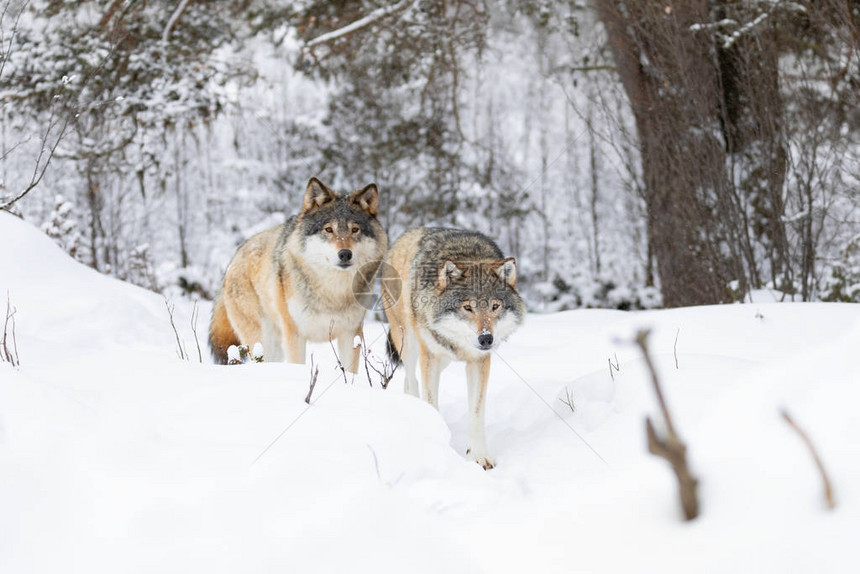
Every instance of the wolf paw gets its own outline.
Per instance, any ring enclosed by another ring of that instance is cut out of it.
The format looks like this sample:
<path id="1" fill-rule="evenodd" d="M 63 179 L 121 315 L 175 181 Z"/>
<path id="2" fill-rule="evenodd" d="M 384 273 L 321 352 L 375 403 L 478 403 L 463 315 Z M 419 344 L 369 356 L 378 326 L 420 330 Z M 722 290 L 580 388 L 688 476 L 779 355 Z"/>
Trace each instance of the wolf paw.
<path id="1" fill-rule="evenodd" d="M 481 466 L 484 470 L 488 470 L 493 469 L 495 465 L 493 461 L 487 456 L 475 456 L 471 455 L 472 449 L 467 449 L 466 454 L 469 458 L 471 460 L 475 462 Z"/>

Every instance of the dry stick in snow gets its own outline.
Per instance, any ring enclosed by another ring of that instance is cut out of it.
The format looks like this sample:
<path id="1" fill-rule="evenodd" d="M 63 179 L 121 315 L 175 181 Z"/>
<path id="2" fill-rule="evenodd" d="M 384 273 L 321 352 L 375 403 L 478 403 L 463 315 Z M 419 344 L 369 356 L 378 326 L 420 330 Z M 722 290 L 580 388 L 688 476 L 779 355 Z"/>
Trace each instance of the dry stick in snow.
<path id="1" fill-rule="evenodd" d="M 311 377 L 309 387 L 309 391 L 304 401 L 309 405 L 310 403 L 311 397 L 317 381 L 319 372 L 319 366 L 314 364 L 314 358 L 312 353 L 311 358 L 310 364 L 311 370 Z"/>
<path id="2" fill-rule="evenodd" d="M 613 382 L 615 381 L 614 376 L 614 371 L 620 372 L 620 364 L 617 357 L 617 354 L 615 354 L 615 362 L 613 365 L 612 359 L 608 357 L 609 370 L 611 378 Z"/>
<path id="3" fill-rule="evenodd" d="M 175 335 L 178 350 L 177 353 L 180 359 L 187 360 L 188 356 L 181 341 L 174 319 L 174 306 L 165 296 L 164 300 L 169 316 L 170 324 Z"/>
<path id="4" fill-rule="evenodd" d="M 675 363 L 675 366 L 676 370 L 679 369 L 679 364 L 677 352 L 677 347 L 678 339 L 680 332 L 680 327 L 676 330 L 676 334 L 673 347 L 673 351 Z"/>
<path id="5" fill-rule="evenodd" d="M 335 347 L 333 340 L 333 331 L 334 321 L 330 322 L 329 339 L 330 345 L 337 361 L 337 365 L 343 375 L 344 383 L 348 385 L 348 382 L 345 367 L 344 367 Z"/>
<path id="6" fill-rule="evenodd" d="M 832 485 L 818 452 L 808 435 L 799 426 L 784 408 L 780 412 L 782 417 L 800 437 L 810 452 L 821 476 L 824 488 L 824 496 L 828 508 L 833 509 L 836 505 Z"/>
<path id="7" fill-rule="evenodd" d="M 370 351 L 362 334 L 361 340 L 362 348 L 362 352 L 364 359 L 365 368 L 370 386 L 372 387 L 370 368 L 379 375 L 381 387 L 385 390 L 398 369 L 399 363 L 388 360 L 381 361 L 381 366 L 369 360 Z M 404 343 L 401 340 L 401 349 Z"/>
<path id="8" fill-rule="evenodd" d="M 572 413 L 575 413 L 576 409 L 572 394 L 570 390 L 565 386 L 565 392 L 566 398 L 559 397 L 559 400 L 569 408 Z"/>
<path id="9" fill-rule="evenodd" d="M 667 433 L 665 438 L 658 437 L 650 417 L 646 419 L 646 428 L 649 452 L 668 461 L 672 467 L 678 479 L 681 501 L 686 520 L 691 520 L 697 517 L 699 513 L 699 507 L 697 493 L 698 480 L 690 473 L 686 455 L 686 446 L 680 439 L 677 434 L 662 391 L 657 374 L 649 353 L 647 339 L 650 331 L 644 330 L 637 333 L 636 342 L 642 350 L 644 359 L 650 374 L 657 397 L 665 422 Z"/>
<path id="10" fill-rule="evenodd" d="M 11 306 L 9 293 L 7 290 L 7 303 L 6 314 L 2 336 L 2 340 L 0 340 L 0 360 L 10 363 L 14 367 L 18 367 L 20 363 L 18 352 L 15 330 L 15 321 L 14 317 L 18 309 Z M 8 345 L 9 325 L 10 319 L 12 326 L 11 334 L 12 342 L 12 350 L 10 350 Z"/>
<path id="11" fill-rule="evenodd" d="M 195 299 L 192 311 L 191 325 L 192 331 L 195 341 L 198 352 L 199 363 L 202 363 L 202 352 L 197 331 L 197 323 L 199 315 L 198 303 Z"/>

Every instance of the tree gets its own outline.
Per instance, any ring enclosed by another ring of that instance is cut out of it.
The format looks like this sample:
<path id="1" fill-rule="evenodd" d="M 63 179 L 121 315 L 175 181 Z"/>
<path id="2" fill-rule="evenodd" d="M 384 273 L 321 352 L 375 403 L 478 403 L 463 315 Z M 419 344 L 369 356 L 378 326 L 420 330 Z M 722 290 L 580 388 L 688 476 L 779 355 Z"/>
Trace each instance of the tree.
<path id="1" fill-rule="evenodd" d="M 780 89 L 786 75 L 780 69 L 781 59 L 792 52 L 802 76 L 809 78 L 823 67 L 814 62 L 838 60 L 840 48 L 822 38 L 837 38 L 836 44 L 856 46 L 858 9 L 856 3 L 822 2 L 697 1 L 670 5 L 609 0 L 598 0 L 596 5 L 636 121 L 648 216 L 650 246 L 655 254 L 665 305 L 673 306 L 731 301 L 730 282 L 737 282 L 742 293 L 762 285 L 768 275 L 770 285 L 791 292 L 794 288 L 793 276 L 802 276 L 804 299 L 811 297 L 817 239 L 812 224 L 821 196 L 802 184 L 795 203 L 785 187 L 797 187 L 795 180 L 802 163 L 790 162 L 790 133 L 785 127 L 801 117 L 785 118 L 799 98 Z M 795 254 L 786 209 L 799 203 L 804 226 L 799 235 L 802 254 Z M 821 180 L 821 163 L 815 159 L 807 169 L 815 183 Z M 825 146 L 830 152 L 839 148 L 839 137 L 831 133 Z"/>

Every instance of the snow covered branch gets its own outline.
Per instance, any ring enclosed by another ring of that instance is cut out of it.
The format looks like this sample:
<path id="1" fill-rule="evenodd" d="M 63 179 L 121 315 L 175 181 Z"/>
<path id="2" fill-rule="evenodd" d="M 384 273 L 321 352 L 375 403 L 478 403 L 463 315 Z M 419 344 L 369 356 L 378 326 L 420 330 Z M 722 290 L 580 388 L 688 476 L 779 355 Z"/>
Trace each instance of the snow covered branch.
<path id="1" fill-rule="evenodd" d="M 784 2 L 781 0 L 776 0 L 772 2 L 768 2 L 769 6 L 768 9 L 757 16 L 752 20 L 742 25 L 736 20 L 732 18 L 725 18 L 715 22 L 701 23 L 693 24 L 688 29 L 693 32 L 704 31 L 712 31 L 722 38 L 722 50 L 729 50 L 740 38 L 758 26 L 774 13 L 776 9 L 781 7 L 790 10 L 806 12 L 806 8 L 796 2 Z M 724 34 L 721 29 L 739 26 L 735 31 L 729 34 Z"/>
<path id="2" fill-rule="evenodd" d="M 162 39 L 164 43 L 168 42 L 171 31 L 179 21 L 192 0 L 182 0 L 169 19 L 163 32 Z"/>
<path id="3" fill-rule="evenodd" d="M 366 16 L 346 26 L 321 35 L 307 42 L 305 46 L 305 50 L 311 50 L 315 47 L 324 44 L 330 43 L 374 24 L 390 16 L 407 8 L 410 2 L 402 0 L 390 6 L 380 8 L 373 11 Z"/>
<path id="4" fill-rule="evenodd" d="M 728 50 L 741 36 L 750 31 L 760 24 L 769 17 L 773 9 L 770 11 L 764 12 L 751 21 L 743 25 L 734 32 L 724 39 L 722 47 L 724 50 Z"/>

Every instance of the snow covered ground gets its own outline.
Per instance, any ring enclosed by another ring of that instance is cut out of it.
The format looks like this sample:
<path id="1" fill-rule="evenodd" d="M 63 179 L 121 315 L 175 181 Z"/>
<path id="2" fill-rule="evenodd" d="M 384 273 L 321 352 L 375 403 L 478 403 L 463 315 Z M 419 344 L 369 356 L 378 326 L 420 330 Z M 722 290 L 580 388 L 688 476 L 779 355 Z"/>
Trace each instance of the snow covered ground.
<path id="1" fill-rule="evenodd" d="M 0 212 L 0 243 L 4 248 L 0 290 L 15 306 L 20 369 L 0 363 L 0 573 L 262 572 L 855 572 L 860 524 L 860 370 L 855 353 L 860 349 L 860 305 L 766 303 L 634 313 L 588 310 L 531 316 L 494 359 L 487 408 L 487 436 L 498 467 L 488 473 L 464 459 L 466 410 L 464 370 L 456 363 L 443 372 L 440 412 L 402 393 L 402 372 L 387 390 L 369 387 L 365 378 L 344 385 L 326 345 L 312 349 L 321 368 L 312 406 L 306 406 L 309 366 L 267 363 L 227 367 L 199 364 L 190 325 L 191 305 L 177 300 L 176 321 L 193 361 L 180 361 L 162 298 L 99 274 L 73 261 L 29 224 Z M 643 417 L 659 415 L 638 349 L 626 342 L 639 326 L 653 329 L 651 343 L 670 406 L 701 482 L 702 516 L 691 524 L 681 521 L 674 476 L 665 462 L 646 453 Z M 826 510 L 819 477 L 807 449 L 777 413 L 784 406 L 810 434 L 834 482 L 838 508 Z M 365 330 L 375 352 L 383 352 L 382 325 L 370 323 Z M 199 331 L 205 333 L 210 309 L 201 307 Z M 570 394 L 575 410 L 562 403 Z"/>

